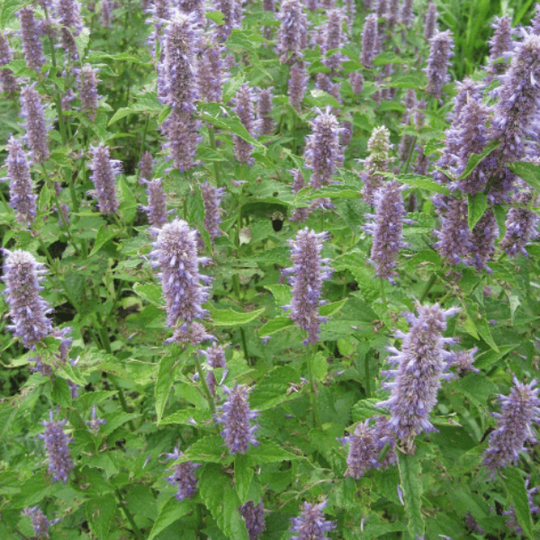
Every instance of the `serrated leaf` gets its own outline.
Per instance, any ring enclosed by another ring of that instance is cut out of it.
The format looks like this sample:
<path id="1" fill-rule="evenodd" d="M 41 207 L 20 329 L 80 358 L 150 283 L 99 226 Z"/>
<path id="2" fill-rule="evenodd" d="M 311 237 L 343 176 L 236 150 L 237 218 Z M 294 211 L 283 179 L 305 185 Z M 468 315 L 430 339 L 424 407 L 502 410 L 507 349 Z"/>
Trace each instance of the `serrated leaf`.
<path id="1" fill-rule="evenodd" d="M 421 497 L 422 493 L 421 476 L 421 466 L 417 457 L 412 455 L 405 455 L 398 452 L 399 458 L 398 463 L 405 507 L 405 511 L 408 518 L 408 529 L 412 540 L 416 540 L 418 536 L 423 539 L 425 526 L 421 512 Z"/>
<path id="2" fill-rule="evenodd" d="M 96 254 L 108 241 L 113 239 L 117 234 L 117 230 L 112 230 L 106 225 L 102 225 L 98 230 L 94 246 L 89 256 Z"/>
<path id="3" fill-rule="evenodd" d="M 377 66 L 389 64 L 407 64 L 408 60 L 405 59 L 401 56 L 399 56 L 393 52 L 384 52 L 377 55 L 373 60 L 373 66 Z"/>
<path id="4" fill-rule="evenodd" d="M 502 144 L 498 141 L 491 141 L 486 147 L 483 151 L 479 154 L 472 153 L 468 160 L 467 165 L 462 174 L 458 178 L 458 180 L 464 179 L 468 177 L 479 164 L 490 154 Z"/>
<path id="5" fill-rule="evenodd" d="M 314 89 L 310 91 L 311 99 L 307 97 L 307 101 L 319 107 L 329 106 L 337 108 L 341 108 L 341 105 L 336 98 L 332 95 L 322 90 L 318 89 Z"/>
<path id="6" fill-rule="evenodd" d="M 110 494 L 106 494 L 88 501 L 86 508 L 86 515 L 90 525 L 91 530 L 98 540 L 107 540 L 109 537 L 109 532 L 114 515 L 116 512 L 116 501 L 114 495 Z"/>
<path id="7" fill-rule="evenodd" d="M 188 512 L 191 508 L 191 501 L 187 499 L 179 502 L 174 498 L 169 498 L 159 511 L 158 516 L 149 535 L 148 540 L 152 540 L 161 532 Z"/>
<path id="8" fill-rule="evenodd" d="M 324 305 L 320 307 L 319 312 L 321 316 L 330 317 L 342 309 L 347 302 L 348 298 L 339 301 Z"/>
<path id="9" fill-rule="evenodd" d="M 523 180 L 527 183 L 537 191 L 537 193 L 540 193 L 540 166 L 532 163 L 524 162 L 517 162 L 509 165 L 510 170 L 517 176 Z"/>
<path id="10" fill-rule="evenodd" d="M 509 496 L 512 502 L 518 522 L 527 538 L 533 539 L 532 521 L 526 485 L 520 470 L 512 466 L 507 466 L 501 475 Z"/>
<path id="11" fill-rule="evenodd" d="M 107 126 L 110 126 L 115 123 L 129 115 L 133 112 L 129 107 L 125 107 L 117 110 L 109 121 Z"/>
<path id="12" fill-rule="evenodd" d="M 482 193 L 478 193 L 473 196 L 468 195 L 468 220 L 469 230 L 472 231 L 475 226 L 482 217 L 484 213 L 487 208 L 488 204 L 486 195 Z"/>
<path id="13" fill-rule="evenodd" d="M 257 384 L 254 388 L 249 400 L 251 408 L 259 410 L 266 410 L 274 407 L 286 401 L 299 397 L 298 389 L 294 385 L 299 385 L 301 381 L 299 373 L 294 369 L 288 366 L 278 366 L 267 373 Z"/>
<path id="14" fill-rule="evenodd" d="M 161 420 L 161 425 L 175 424 L 178 425 L 194 425 L 194 423 L 199 424 L 212 420 L 212 415 L 210 410 L 201 410 L 197 408 L 190 408 L 183 410 L 177 411 L 174 413 Z"/>
<path id="15" fill-rule="evenodd" d="M 224 14 L 220 11 L 211 11 L 207 10 L 205 14 L 205 17 L 213 22 L 218 25 L 223 25 L 224 23 Z"/>
<path id="16" fill-rule="evenodd" d="M 394 78 L 393 80 L 386 84 L 387 87 L 396 88 L 409 88 L 420 89 L 425 85 L 424 78 L 417 75 L 405 75 Z"/>
<path id="17" fill-rule="evenodd" d="M 164 304 L 162 297 L 162 290 L 160 285 L 153 283 L 148 283 L 144 284 L 136 283 L 133 288 L 135 292 L 138 296 L 152 304 L 157 306 L 161 308 Z"/>
<path id="18" fill-rule="evenodd" d="M 192 460 L 196 462 L 202 462 L 224 464 L 228 464 L 232 462 L 232 457 L 229 453 L 222 437 L 218 435 L 208 435 L 192 444 L 191 446 L 183 455 L 178 462 L 180 462 Z"/>
<path id="19" fill-rule="evenodd" d="M 71 407 L 72 401 L 72 397 L 70 388 L 67 382 L 63 378 L 57 377 L 54 380 L 51 392 L 51 398 L 53 402 L 63 407 Z"/>
<path id="20" fill-rule="evenodd" d="M 212 306 L 208 306 L 208 309 L 211 315 L 213 324 L 216 326 L 238 326 L 247 324 L 253 321 L 265 312 L 265 307 L 251 312 L 244 312 L 244 313 L 236 311 L 231 308 L 223 310 L 216 309 Z"/>
<path id="21" fill-rule="evenodd" d="M 162 358 L 160 362 L 155 389 L 155 404 L 157 416 L 157 423 L 159 424 L 163 415 L 170 390 L 175 379 L 174 374 L 179 365 L 184 363 L 185 359 L 178 360 L 177 356 L 170 355 Z"/>
<path id="22" fill-rule="evenodd" d="M 274 298 L 277 305 L 280 306 L 287 305 L 290 301 L 292 295 L 291 291 L 291 287 L 287 285 L 266 285 L 264 288 L 270 291 Z"/>
<path id="23" fill-rule="evenodd" d="M 439 184 L 428 177 L 423 176 L 419 175 L 407 174 L 396 175 L 396 178 L 400 183 L 408 185 L 408 186 L 423 189 L 427 191 L 439 193 L 446 195 L 450 195 L 451 191 L 443 185 Z"/>
<path id="24" fill-rule="evenodd" d="M 75 43 L 77 50 L 78 55 L 80 60 L 83 61 L 85 54 L 87 48 L 90 40 L 90 30 L 84 26 L 79 35 L 74 38 Z M 67 31 L 71 31 L 71 29 L 67 29 Z"/>
<path id="25" fill-rule="evenodd" d="M 248 499 L 249 488 L 253 475 L 253 468 L 248 457 L 244 454 L 239 453 L 235 455 L 234 464 L 234 468 L 235 490 L 240 500 L 241 504 L 245 504 Z"/>
<path id="26" fill-rule="evenodd" d="M 355 404 L 352 409 L 352 417 L 354 422 L 363 421 L 381 414 L 382 409 L 375 406 L 381 400 L 374 398 L 368 398 L 360 401 Z"/>
<path id="27" fill-rule="evenodd" d="M 289 461 L 301 459 L 301 456 L 288 452 L 272 441 L 267 440 L 262 442 L 256 447 L 252 447 L 246 455 L 249 459 L 254 467 L 261 464 L 278 463 L 284 461 Z"/>

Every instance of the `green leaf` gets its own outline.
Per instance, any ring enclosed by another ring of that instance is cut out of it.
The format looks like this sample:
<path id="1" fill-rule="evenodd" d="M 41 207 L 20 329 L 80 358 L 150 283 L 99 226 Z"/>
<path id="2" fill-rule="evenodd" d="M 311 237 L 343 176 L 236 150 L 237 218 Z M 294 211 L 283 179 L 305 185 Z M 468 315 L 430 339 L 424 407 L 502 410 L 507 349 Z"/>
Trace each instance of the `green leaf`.
<path id="1" fill-rule="evenodd" d="M 411 187 L 423 189 L 427 191 L 439 193 L 446 195 L 450 195 L 451 191 L 446 187 L 433 181 L 431 178 L 425 176 L 410 174 L 402 174 L 395 177 L 400 183 L 405 184 Z"/>
<path id="2" fill-rule="evenodd" d="M 423 538 L 425 526 L 421 512 L 421 497 L 422 493 L 421 476 L 421 466 L 417 456 L 410 455 L 405 455 L 398 452 L 399 458 L 398 463 L 405 506 L 405 511 L 408 518 L 408 529 L 412 540 L 416 540 L 417 536 Z"/>
<path id="3" fill-rule="evenodd" d="M 520 470 L 512 466 L 507 466 L 501 475 L 508 493 L 510 499 L 514 508 L 518 522 L 526 536 L 531 539 L 533 538 L 532 521 L 526 485 Z"/>
<path id="4" fill-rule="evenodd" d="M 278 366 L 267 373 L 255 386 L 249 400 L 251 408 L 263 411 L 274 407 L 282 403 L 299 397 L 298 386 L 301 382 L 299 373 L 291 367 L 287 366 Z"/>
<path id="5" fill-rule="evenodd" d="M 193 421 L 199 424 L 212 420 L 212 415 L 210 410 L 202 410 L 193 407 L 188 409 L 178 411 L 162 419 L 161 425 L 175 424 L 178 425 L 193 425 Z"/>
<path id="6" fill-rule="evenodd" d="M 475 226 L 482 217 L 484 213 L 488 206 L 487 197 L 484 193 L 478 193 L 473 196 L 468 195 L 468 220 L 469 230 L 472 231 Z"/>
<path id="7" fill-rule="evenodd" d="M 182 462 L 192 460 L 196 462 L 202 462 L 222 464 L 227 464 L 232 462 L 232 458 L 224 444 L 224 439 L 218 435 L 207 435 L 190 446 L 190 447 L 177 462 Z"/>
<path id="8" fill-rule="evenodd" d="M 4 28 L 6 25 L 6 23 L 12 15 L 24 5 L 28 3 L 27 1 L 23 0 L 4 0 L 1 7 L 0 16 L 0 28 Z"/>
<path id="9" fill-rule="evenodd" d="M 120 120 L 131 114 L 132 114 L 133 111 L 128 107 L 124 107 L 117 110 L 109 121 L 107 126 L 110 126 Z"/>
<path id="10" fill-rule="evenodd" d="M 250 447 L 249 452 L 245 454 L 249 459 L 254 467 L 262 464 L 277 463 L 284 461 L 289 461 L 301 459 L 301 456 L 294 454 L 283 449 L 277 444 L 269 440 L 266 440 L 256 447 Z"/>
<path id="11" fill-rule="evenodd" d="M 502 144 L 498 141 L 491 141 L 486 147 L 482 153 L 478 154 L 474 153 L 469 157 L 466 168 L 463 172 L 458 178 L 458 180 L 464 179 L 468 177 L 479 164 L 489 155 Z"/>
<path id="12" fill-rule="evenodd" d="M 253 475 L 253 469 L 247 455 L 238 453 L 235 457 L 234 462 L 234 475 L 236 492 L 240 500 L 241 504 L 245 504 L 248 499 L 249 488 Z"/>
<path id="13" fill-rule="evenodd" d="M 251 312 L 244 313 L 236 311 L 231 308 L 223 310 L 217 309 L 210 305 L 209 304 L 208 309 L 211 315 L 213 324 L 216 326 L 237 326 L 244 325 L 257 319 L 265 311 L 265 307 Z"/>
<path id="14" fill-rule="evenodd" d="M 338 108 L 341 108 L 341 106 L 337 99 L 332 95 L 322 90 L 318 89 L 314 89 L 310 91 L 311 96 L 311 100 L 308 96 L 307 100 L 311 104 L 315 105 L 319 107 L 330 106 Z"/>
<path id="15" fill-rule="evenodd" d="M 88 28 L 84 27 L 78 36 L 74 38 L 74 39 L 78 54 L 80 60 L 83 61 L 90 39 L 90 31 Z M 69 28 L 68 31 L 72 31 Z"/>
<path id="16" fill-rule="evenodd" d="M 113 518 L 116 512 L 116 501 L 114 495 L 110 494 L 106 494 L 88 501 L 86 508 L 86 515 L 92 531 L 98 540 L 107 540 L 109 537 L 109 532 Z"/>
<path id="17" fill-rule="evenodd" d="M 222 12 L 218 11 L 206 11 L 205 15 L 207 19 L 212 21 L 218 25 L 223 25 L 224 23 L 224 15 Z"/>
<path id="18" fill-rule="evenodd" d="M 364 421 L 370 418 L 375 417 L 380 415 L 382 410 L 381 408 L 376 407 L 376 405 L 380 400 L 376 398 L 368 398 L 357 402 L 352 409 L 352 417 L 354 422 Z"/>
<path id="19" fill-rule="evenodd" d="M 345 299 L 325 305 L 321 306 L 319 310 L 321 316 L 330 317 L 336 313 L 341 310 L 346 303 L 348 299 L 346 297 Z"/>
<path id="20" fill-rule="evenodd" d="M 281 306 L 289 304 L 291 299 L 292 294 L 291 291 L 291 287 L 287 285 L 267 285 L 263 287 L 271 292 L 275 300 L 277 306 Z"/>
<path id="21" fill-rule="evenodd" d="M 70 388 L 67 382 L 62 378 L 58 377 L 54 379 L 54 380 L 51 392 L 51 398 L 53 402 L 61 406 L 66 407 L 71 407 L 72 401 L 72 397 Z"/>
<path id="22" fill-rule="evenodd" d="M 474 363 L 474 366 L 480 369 L 484 369 L 495 363 L 513 350 L 519 346 L 519 344 L 515 344 L 511 345 L 507 345 L 499 347 L 499 352 L 493 351 L 495 350 L 490 350 L 480 353 Z"/>
<path id="23" fill-rule="evenodd" d="M 137 295 L 148 302 L 159 307 L 163 307 L 162 291 L 161 286 L 157 284 L 153 283 L 149 283 L 143 284 L 137 283 L 132 287 Z"/>
<path id="24" fill-rule="evenodd" d="M 177 360 L 179 359 L 175 356 L 171 355 L 162 358 L 160 362 L 155 389 L 155 404 L 157 416 L 157 423 L 159 424 L 163 415 L 169 393 L 175 378 L 174 373 L 181 362 L 182 366 L 186 359 Z"/>
<path id="25" fill-rule="evenodd" d="M 479 334 L 484 340 L 494 351 L 499 352 L 499 349 L 497 345 L 492 336 L 490 328 L 489 329 L 489 324 L 485 317 L 483 317 L 476 322 L 476 328 Z"/>
<path id="26" fill-rule="evenodd" d="M 517 176 L 526 182 L 538 192 L 536 193 L 540 193 L 540 166 L 532 163 L 526 162 L 517 162 L 509 165 L 510 170 Z"/>
<path id="27" fill-rule="evenodd" d="M 405 59 L 401 56 L 399 56 L 393 52 L 384 52 L 377 55 L 373 60 L 373 66 L 377 66 L 389 64 L 407 64 L 408 60 Z"/>
<path id="28" fill-rule="evenodd" d="M 49 205 L 51 198 L 50 190 L 49 189 L 47 183 L 45 183 L 42 187 L 40 191 L 39 200 L 39 207 L 41 211 L 44 211 Z"/>
<path id="29" fill-rule="evenodd" d="M 411 88 L 418 89 L 422 88 L 425 84 L 425 80 L 423 76 L 413 75 L 403 75 L 401 76 L 396 76 L 393 80 L 386 84 L 387 87 L 398 88 Z"/>
<path id="30" fill-rule="evenodd" d="M 178 502 L 174 497 L 169 499 L 168 499 L 160 510 L 157 518 L 152 528 L 148 540 L 152 540 L 161 532 L 188 512 L 191 508 L 191 501 L 188 499 Z"/>
<path id="31" fill-rule="evenodd" d="M 89 256 L 96 254 L 108 241 L 114 238 L 117 234 L 117 230 L 112 230 L 106 225 L 102 225 L 98 230 L 95 243 L 93 248 Z"/>

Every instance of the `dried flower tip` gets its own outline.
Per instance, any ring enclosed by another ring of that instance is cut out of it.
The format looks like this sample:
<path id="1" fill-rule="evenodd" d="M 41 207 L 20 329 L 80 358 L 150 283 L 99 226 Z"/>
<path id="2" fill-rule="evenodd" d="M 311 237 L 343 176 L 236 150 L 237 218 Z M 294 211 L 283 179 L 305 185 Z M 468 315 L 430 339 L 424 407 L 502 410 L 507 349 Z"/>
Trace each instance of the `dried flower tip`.
<path id="1" fill-rule="evenodd" d="M 64 431 L 63 427 L 66 423 L 66 420 L 55 422 L 53 419 L 53 413 L 51 410 L 50 415 L 50 421 L 44 421 L 42 422 L 46 429 L 44 434 L 38 436 L 44 440 L 49 464 L 48 467 L 52 475 L 52 481 L 55 482 L 60 480 L 65 484 L 71 471 L 74 466 L 70 456 L 68 445 L 73 440 L 68 438 Z"/>
<path id="2" fill-rule="evenodd" d="M 220 408 L 221 414 L 217 421 L 223 424 L 224 428 L 221 434 L 232 456 L 238 453 L 244 454 L 248 449 L 250 444 L 257 446 L 259 445 L 254 436 L 254 432 L 258 429 L 258 425 L 252 426 L 250 422 L 258 416 L 258 411 L 250 410 L 248 399 L 249 388 L 242 385 L 236 385 L 233 390 L 226 389 L 226 393 L 228 394 L 226 402 Z"/>
<path id="3" fill-rule="evenodd" d="M 95 197 L 98 202 L 99 211 L 104 214 L 115 214 L 118 210 L 118 201 L 116 195 L 115 177 L 122 172 L 121 162 L 110 158 L 109 147 L 101 143 L 96 147 L 91 147 L 93 154 L 93 160 L 90 167 L 93 172 L 92 178 L 95 188 Z"/>

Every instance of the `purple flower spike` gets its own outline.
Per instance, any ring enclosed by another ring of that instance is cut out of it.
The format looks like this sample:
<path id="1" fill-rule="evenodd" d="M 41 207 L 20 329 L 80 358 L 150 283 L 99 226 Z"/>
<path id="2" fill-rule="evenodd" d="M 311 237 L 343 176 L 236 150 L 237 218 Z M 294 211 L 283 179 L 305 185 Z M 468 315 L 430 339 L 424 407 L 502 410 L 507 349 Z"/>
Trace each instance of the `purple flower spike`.
<path id="1" fill-rule="evenodd" d="M 163 146 L 165 151 L 168 151 L 175 168 L 179 169 L 181 173 L 192 169 L 199 164 L 195 159 L 198 144 L 202 139 L 198 132 L 201 123 L 191 118 L 191 115 L 177 113 L 174 110 L 163 123 L 161 130 L 167 141 Z"/>
<path id="2" fill-rule="evenodd" d="M 162 187 L 162 183 L 161 179 L 155 179 L 151 180 L 142 180 L 147 186 L 146 192 L 148 196 L 148 205 L 141 208 L 147 214 L 150 225 L 155 228 L 158 229 L 168 222 L 167 217 L 166 195 Z"/>
<path id="3" fill-rule="evenodd" d="M 18 83 L 11 70 L 9 69 L 0 69 L 0 84 L 2 93 L 7 95 L 14 94 L 18 88 Z M 0 32 L 0 68 L 10 63 L 13 59 L 13 55 L 7 37 Z"/>
<path id="4" fill-rule="evenodd" d="M 324 43 L 321 51 L 325 54 L 329 51 L 339 49 L 344 45 L 343 29 L 344 15 L 343 11 L 340 9 L 332 9 L 327 12 L 328 18 L 325 26 L 324 39 Z M 331 56 L 323 59 L 323 63 L 334 73 L 340 71 L 343 58 L 340 53 L 335 53 Z"/>
<path id="5" fill-rule="evenodd" d="M 101 143 L 98 147 L 91 147 L 93 154 L 93 161 L 90 168 L 93 170 L 92 178 L 95 188 L 95 197 L 98 201 L 99 211 L 104 214 L 115 214 L 118 210 L 118 201 L 116 196 L 115 177 L 121 173 L 122 169 L 120 161 L 111 159 L 109 153 L 109 147 Z"/>
<path id="6" fill-rule="evenodd" d="M 353 72 L 349 74 L 349 81 L 351 85 L 352 89 L 355 94 L 361 94 L 363 90 L 364 86 L 364 78 L 361 72 Z"/>
<path id="7" fill-rule="evenodd" d="M 30 174 L 28 160 L 20 141 L 11 136 L 7 145 L 8 155 L 6 162 L 7 164 L 7 174 L 6 179 L 9 183 L 10 205 L 17 213 L 17 218 L 19 222 L 26 222 L 29 226 L 35 219 L 37 210 L 36 207 L 36 201 L 37 197 L 34 193 L 34 188 Z"/>
<path id="8" fill-rule="evenodd" d="M 63 48 L 74 60 L 78 59 L 78 53 L 74 38 L 80 35 L 83 28 L 80 12 L 81 4 L 76 0 L 57 0 L 56 11 L 60 22 L 63 27 L 61 29 L 61 39 Z"/>
<path id="9" fill-rule="evenodd" d="M 491 74 L 496 75 L 503 73 L 507 69 L 507 64 L 499 61 L 503 59 L 504 54 L 512 50 L 514 46 L 512 36 L 513 35 L 512 22 L 509 15 L 505 15 L 502 17 L 496 17 L 494 22 L 491 27 L 494 29 L 494 33 L 493 37 L 489 42 L 490 50 L 490 54 L 488 70 Z"/>
<path id="10" fill-rule="evenodd" d="M 320 323 L 325 321 L 324 317 L 319 315 L 320 298 L 322 290 L 323 281 L 329 279 L 331 275 L 331 269 L 327 264 L 330 260 L 321 258 L 321 253 L 323 246 L 323 241 L 328 237 L 326 232 L 317 234 L 307 228 L 299 231 L 295 241 L 289 240 L 292 254 L 293 267 L 285 271 L 290 274 L 289 281 L 292 285 L 292 300 L 290 305 L 283 308 L 292 310 L 291 318 L 298 327 L 308 332 L 308 338 L 304 341 L 304 345 L 317 343 L 320 330 Z"/>
<path id="11" fill-rule="evenodd" d="M 113 2 L 110 0 L 101 0 L 101 23 L 104 28 L 110 28 L 113 18 Z"/>
<path id="12" fill-rule="evenodd" d="M 80 92 L 81 108 L 84 113 L 87 114 L 90 120 L 94 120 L 98 107 L 98 97 L 97 89 L 98 79 L 97 75 L 100 70 L 92 68 L 90 64 L 85 64 L 81 71 Z"/>
<path id="13" fill-rule="evenodd" d="M 307 136 L 305 153 L 306 163 L 306 167 L 313 171 L 309 184 L 316 189 L 332 183 L 332 179 L 337 169 L 343 165 L 343 155 L 339 140 L 341 129 L 336 117 L 331 112 L 331 108 L 327 107 L 324 113 L 319 109 L 314 110 L 319 114 L 311 123 L 312 134 Z"/>
<path id="14" fill-rule="evenodd" d="M 205 351 L 201 350 L 200 353 L 206 356 L 208 365 L 212 370 L 218 368 L 226 368 L 226 359 L 224 350 L 222 346 L 214 344 L 209 348 Z M 210 392 L 215 396 L 215 389 L 217 382 L 213 371 L 209 371 L 206 379 Z"/>
<path id="15" fill-rule="evenodd" d="M 391 364 L 398 365 L 396 369 L 386 371 L 387 378 L 393 377 L 393 382 L 384 382 L 383 387 L 391 392 L 390 398 L 377 404 L 378 407 L 387 407 L 392 414 L 387 426 L 401 441 L 406 452 L 414 452 L 414 438 L 423 431 L 436 431 L 428 418 L 437 401 L 437 392 L 441 385 L 440 379 L 446 376 L 447 360 L 452 355 L 443 349 L 443 345 L 453 343 L 452 339 L 443 338 L 441 334 L 446 328 L 446 318 L 455 314 L 458 308 L 443 310 L 436 304 L 432 306 L 417 306 L 418 317 L 408 313 L 407 319 L 411 327 L 407 334 L 400 332 L 396 336 L 403 339 L 401 351 L 393 347 L 388 348 L 393 355 L 388 360 Z"/>
<path id="16" fill-rule="evenodd" d="M 208 102 L 221 102 L 222 98 L 223 86 L 225 70 L 222 58 L 222 51 L 223 47 L 217 44 L 209 44 L 204 51 L 199 60 L 197 68 L 197 86 L 200 97 Z"/>
<path id="17" fill-rule="evenodd" d="M 319 504 L 312 504 L 304 502 L 300 517 L 290 519 L 292 524 L 291 531 L 298 535 L 292 536 L 290 540 L 327 540 L 326 532 L 335 528 L 335 522 L 325 520 L 323 510 L 327 504 L 327 500 Z"/>
<path id="18" fill-rule="evenodd" d="M 39 94 L 35 89 L 35 83 L 30 85 L 23 87 L 21 91 L 21 114 L 25 120 L 26 134 L 25 138 L 31 150 L 33 163 L 43 164 L 48 158 L 50 154 L 47 140 L 48 126 L 45 119 L 45 113 L 41 98 Z"/>
<path id="19" fill-rule="evenodd" d="M 360 58 L 360 62 L 365 68 L 372 68 L 372 62 L 377 53 L 378 47 L 378 18 L 376 14 L 371 14 L 366 18 L 362 36 L 362 50 Z"/>
<path id="20" fill-rule="evenodd" d="M 50 538 L 49 532 L 49 528 L 53 525 L 62 520 L 59 518 L 52 520 L 48 520 L 46 516 L 38 506 L 30 508 L 26 508 L 22 514 L 31 518 L 33 528 L 35 533 L 38 540 Z"/>
<path id="21" fill-rule="evenodd" d="M 26 61 L 29 68 L 41 73 L 41 67 L 45 64 L 46 59 L 43 53 L 43 48 L 38 25 L 34 16 L 34 10 L 30 7 L 24 7 L 19 12 L 21 31 L 22 44 Z"/>
<path id="22" fill-rule="evenodd" d="M 258 411 L 250 410 L 248 399 L 249 388 L 242 385 L 236 385 L 233 390 L 227 389 L 225 390 L 228 395 L 226 401 L 220 408 L 221 414 L 217 421 L 223 424 L 224 428 L 221 434 L 225 441 L 226 446 L 228 447 L 231 455 L 238 453 L 244 454 L 248 449 L 250 444 L 256 446 L 259 444 L 254 437 L 254 432 L 258 429 L 258 425 L 252 426 L 250 422 L 258 416 Z"/>
<path id="23" fill-rule="evenodd" d="M 426 40 L 430 40 L 434 36 L 437 29 L 437 22 L 438 16 L 437 7 L 435 3 L 429 3 L 425 21 L 425 28 L 424 33 Z"/>
<path id="24" fill-rule="evenodd" d="M 141 160 L 139 164 L 140 170 L 139 175 L 139 179 L 150 180 L 152 180 L 153 176 L 153 158 L 151 153 L 147 151 L 143 153 Z"/>
<path id="25" fill-rule="evenodd" d="M 514 383 L 509 396 L 498 395 L 501 406 L 501 413 L 492 413 L 497 420 L 497 429 L 490 434 L 488 447 L 484 453 L 484 465 L 493 472 L 507 466 L 511 462 L 517 463 L 520 452 L 527 452 L 523 445 L 529 440 L 532 444 L 537 442 L 531 429 L 532 423 L 540 423 L 540 401 L 538 397 L 539 389 L 535 387 L 537 383 L 537 378 L 528 384 L 520 383 L 514 375 L 513 381 Z"/>
<path id="26" fill-rule="evenodd" d="M 240 3 L 235 0 L 214 0 L 215 8 L 224 15 L 223 22 L 224 23 L 216 27 L 216 36 L 220 42 L 224 42 L 231 35 L 233 28 L 240 28 L 241 24 L 242 10 Z"/>
<path id="27" fill-rule="evenodd" d="M 257 126 L 258 134 L 262 136 L 269 135 L 273 133 L 275 127 L 272 115 L 272 111 L 273 107 L 272 102 L 272 89 L 264 89 L 260 91 L 258 98 L 258 106 L 257 110 L 258 114 Z"/>
<path id="28" fill-rule="evenodd" d="M 167 481 L 171 484 L 177 486 L 178 490 L 175 497 L 179 502 L 188 498 L 192 498 L 196 491 L 198 481 L 194 473 L 198 465 L 193 464 L 190 460 L 173 466 L 173 475 L 167 478 Z M 177 460 L 184 454 L 176 448 L 175 448 L 173 453 L 166 455 L 169 460 Z"/>
<path id="29" fill-rule="evenodd" d="M 306 186 L 305 180 L 300 169 L 295 169 L 290 171 L 293 177 L 292 192 L 294 194 L 296 194 L 302 189 Z M 294 211 L 290 219 L 291 221 L 296 222 L 302 222 L 306 221 L 307 217 L 309 216 L 310 210 L 309 208 L 298 208 L 294 210 Z"/>
<path id="30" fill-rule="evenodd" d="M 403 0 L 401 8 L 401 21 L 406 29 L 410 28 L 414 20 L 413 0 Z"/>
<path id="31" fill-rule="evenodd" d="M 304 62 L 297 62 L 292 65 L 290 69 L 290 75 L 288 92 L 289 100 L 289 104 L 298 111 L 300 111 L 302 102 L 306 91 L 309 78 L 307 74 L 306 67 Z"/>
<path id="32" fill-rule="evenodd" d="M 303 55 L 302 51 L 303 47 L 303 36 L 307 31 L 306 15 L 303 13 L 302 4 L 297 0 L 283 0 L 281 3 L 281 11 L 276 17 L 281 20 L 281 24 L 279 32 L 278 49 L 280 56 L 280 62 L 288 64 L 292 64 L 302 59 Z"/>
<path id="33" fill-rule="evenodd" d="M 252 90 L 246 82 L 240 86 L 237 92 L 236 99 L 235 110 L 242 124 L 246 129 L 249 134 L 253 136 L 255 131 L 255 125 L 254 98 Z M 254 160 L 251 156 L 253 149 L 253 145 L 236 135 L 233 136 L 234 144 L 234 153 L 237 160 L 242 163 L 253 164 Z"/>
<path id="34" fill-rule="evenodd" d="M 376 268 L 377 276 L 394 283 L 396 261 L 400 248 L 404 247 L 403 236 L 403 223 L 406 213 L 402 195 L 403 186 L 399 185 L 395 180 L 384 184 L 376 193 L 374 197 L 374 204 L 377 212 L 373 217 L 373 222 L 365 226 L 366 231 L 373 235 L 373 243 L 371 253 L 371 260 Z"/>
<path id="35" fill-rule="evenodd" d="M 56 423 L 53 419 L 53 413 L 51 410 L 50 415 L 50 421 L 44 421 L 42 422 L 46 429 L 44 434 L 38 436 L 44 440 L 49 464 L 48 468 L 52 475 L 52 481 L 55 482 L 60 480 L 65 484 L 71 471 L 74 467 L 73 463 L 70 457 L 68 445 L 73 440 L 68 438 L 64 431 L 63 427 L 67 422 L 65 419 Z"/>
<path id="36" fill-rule="evenodd" d="M 249 537 L 249 540 L 258 540 L 267 527 L 264 520 L 264 508 L 262 500 L 258 505 L 254 505 L 253 501 L 249 501 L 240 507 L 240 510 L 245 522 Z"/>
<path id="37" fill-rule="evenodd" d="M 25 347 L 31 349 L 52 331 L 52 323 L 47 316 L 52 310 L 46 301 L 40 297 L 39 292 L 42 288 L 38 283 L 44 278 L 40 277 L 47 271 L 42 263 L 38 263 L 30 253 L 21 250 L 9 251 L 4 249 L 4 253 L 7 254 L 4 264 L 4 280 L 6 284 L 5 292 L 10 309 L 10 317 L 13 324 L 7 327 L 16 336 L 21 338 Z"/>
<path id="38" fill-rule="evenodd" d="M 466 258 L 471 250 L 470 234 L 468 223 L 468 206 L 467 199 L 456 199 L 452 197 L 448 197 L 440 203 L 444 213 L 441 217 L 442 226 L 440 231 L 436 231 L 439 240 L 434 244 L 442 257 L 451 265 L 457 265 L 461 262 L 466 263 Z"/>
<path id="39" fill-rule="evenodd" d="M 428 76 L 428 83 L 425 91 L 437 98 L 441 98 L 442 87 L 451 80 L 448 74 L 449 59 L 453 56 L 454 45 L 450 30 L 448 30 L 444 32 L 437 32 L 430 40 L 430 54 L 428 60 L 428 67 L 424 70 Z"/>
<path id="40" fill-rule="evenodd" d="M 199 274 L 199 263 L 207 262 L 207 259 L 198 257 L 197 252 L 196 229 L 191 230 L 185 221 L 176 218 L 172 223 L 164 225 L 159 231 L 153 252 L 151 253 L 155 260 L 154 265 L 160 267 L 161 271 L 159 275 L 161 279 L 167 314 L 167 325 L 172 328 L 181 322 L 181 327 L 185 332 L 193 319 L 205 317 L 206 311 L 201 307 L 208 297 L 208 287 L 202 285 L 200 281 L 208 283 L 210 279 Z"/>
<path id="41" fill-rule="evenodd" d="M 486 265 L 495 251 L 494 243 L 499 233 L 495 216 L 492 209 L 488 209 L 475 226 L 470 237 L 470 251 L 469 255 L 471 259 L 471 263 L 479 270 L 484 269 L 490 273 L 491 269 Z"/>
<path id="42" fill-rule="evenodd" d="M 220 207 L 221 201 L 225 192 L 225 188 L 217 188 L 213 186 L 208 182 L 205 182 L 201 187 L 202 194 L 205 211 L 205 215 L 203 224 L 213 242 L 215 238 L 221 235 L 221 232 L 219 228 L 221 221 L 220 215 L 222 210 Z"/>

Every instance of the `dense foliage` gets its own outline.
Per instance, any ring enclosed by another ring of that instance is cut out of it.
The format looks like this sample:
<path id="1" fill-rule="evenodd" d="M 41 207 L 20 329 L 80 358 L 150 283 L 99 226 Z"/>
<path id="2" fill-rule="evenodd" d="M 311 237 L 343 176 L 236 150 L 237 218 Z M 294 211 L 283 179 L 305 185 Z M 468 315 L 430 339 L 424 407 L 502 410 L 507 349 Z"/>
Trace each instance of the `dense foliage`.
<path id="1" fill-rule="evenodd" d="M 540 187 L 540 7 L 531 0 L 417 0 L 212 0 L 4 0 L 0 6 L 0 222 L 3 282 L 0 391 L 0 539 L 226 539 L 239 540 L 539 538 L 540 449 L 534 436 L 540 413 L 537 383 L 540 316 L 540 247 L 536 242 Z"/>

